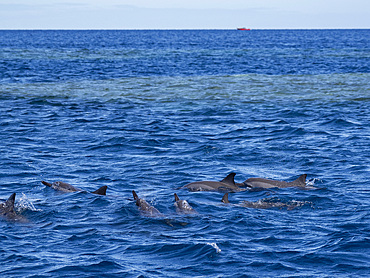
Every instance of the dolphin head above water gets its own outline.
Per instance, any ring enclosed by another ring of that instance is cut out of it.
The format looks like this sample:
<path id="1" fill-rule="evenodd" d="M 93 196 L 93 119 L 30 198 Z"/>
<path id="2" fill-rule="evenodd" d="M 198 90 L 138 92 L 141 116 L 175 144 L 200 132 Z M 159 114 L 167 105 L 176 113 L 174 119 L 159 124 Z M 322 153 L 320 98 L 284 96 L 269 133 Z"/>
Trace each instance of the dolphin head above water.
<path id="1" fill-rule="evenodd" d="M 180 212 L 183 213 L 196 213 L 196 212 L 190 205 L 186 200 L 181 200 L 176 193 L 174 194 L 175 200 L 175 204 L 174 204 L 178 213 Z"/>

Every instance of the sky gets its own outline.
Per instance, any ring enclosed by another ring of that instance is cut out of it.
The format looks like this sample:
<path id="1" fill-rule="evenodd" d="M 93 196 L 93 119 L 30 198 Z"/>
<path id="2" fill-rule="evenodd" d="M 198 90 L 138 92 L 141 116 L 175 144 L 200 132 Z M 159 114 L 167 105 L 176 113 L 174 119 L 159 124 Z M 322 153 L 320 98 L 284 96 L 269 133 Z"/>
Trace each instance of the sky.
<path id="1" fill-rule="evenodd" d="M 0 29 L 234 29 L 238 27 L 245 27 L 253 29 L 317 29 L 370 28 L 370 0 L 364 0 L 0 0 Z"/>

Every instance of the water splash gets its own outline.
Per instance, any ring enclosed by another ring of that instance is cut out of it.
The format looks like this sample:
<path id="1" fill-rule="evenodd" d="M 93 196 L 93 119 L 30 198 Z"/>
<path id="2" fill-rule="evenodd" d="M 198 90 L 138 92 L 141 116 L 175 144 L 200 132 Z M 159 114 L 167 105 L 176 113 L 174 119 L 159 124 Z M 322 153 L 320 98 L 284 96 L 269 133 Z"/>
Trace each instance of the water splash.
<path id="1" fill-rule="evenodd" d="M 16 209 L 18 213 L 22 213 L 22 212 L 27 210 L 36 211 L 41 211 L 41 209 L 36 209 L 36 208 L 32 202 L 27 196 L 25 193 L 22 193 L 21 197 L 18 200 L 16 205 Z"/>
<path id="2" fill-rule="evenodd" d="M 320 182 L 321 182 L 321 180 L 317 178 L 314 178 L 306 182 L 306 186 L 313 186 L 314 188 L 315 183 Z"/>
<path id="3" fill-rule="evenodd" d="M 221 253 L 221 250 L 216 243 L 208 243 L 207 241 L 206 245 L 212 246 L 216 251 L 216 253 Z"/>

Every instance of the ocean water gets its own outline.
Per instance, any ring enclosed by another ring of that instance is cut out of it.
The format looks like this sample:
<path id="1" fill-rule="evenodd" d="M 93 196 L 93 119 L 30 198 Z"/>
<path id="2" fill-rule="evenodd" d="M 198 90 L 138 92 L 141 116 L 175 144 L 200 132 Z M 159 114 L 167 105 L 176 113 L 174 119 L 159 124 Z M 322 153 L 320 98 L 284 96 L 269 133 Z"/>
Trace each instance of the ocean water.
<path id="1" fill-rule="evenodd" d="M 73 31 L 2 31 L 0 35 L 0 198 L 4 201 L 15 191 L 17 212 L 28 220 L 25 224 L 0 218 L 0 277 L 355 277 L 370 277 L 370 30 L 277 30 Z M 190 192 L 180 187 L 197 180 L 220 180 L 235 171 L 237 183 L 254 176 L 290 181 L 305 173 L 314 190 L 294 188 L 246 191 L 229 194 L 230 205 L 221 203 L 222 192 Z M 163 214 L 150 218 L 138 210 L 132 196 L 133 189 Z M 61 193 L 42 185 L 41 180 L 67 182 L 87 192 Z M 178 214 L 174 205 L 174 192 L 187 201 L 199 213 L 188 215 Z M 104 185 L 108 185 L 107 196 L 100 196 L 88 193 Z M 269 203 L 270 207 L 258 208 L 242 206 L 244 202 Z"/>

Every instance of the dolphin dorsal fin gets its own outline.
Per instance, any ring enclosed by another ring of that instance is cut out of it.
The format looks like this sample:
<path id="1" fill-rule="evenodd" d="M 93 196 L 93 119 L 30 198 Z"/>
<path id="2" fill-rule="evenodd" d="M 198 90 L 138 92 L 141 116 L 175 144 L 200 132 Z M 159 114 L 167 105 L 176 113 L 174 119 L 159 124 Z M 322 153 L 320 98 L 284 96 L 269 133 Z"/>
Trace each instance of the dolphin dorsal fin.
<path id="1" fill-rule="evenodd" d="M 222 199 L 221 201 L 226 204 L 229 203 L 228 197 L 228 193 L 225 193 L 225 194 Z"/>
<path id="2" fill-rule="evenodd" d="M 103 186 L 101 187 L 95 191 L 91 193 L 94 193 L 92 194 L 102 195 L 106 195 L 107 186 Z"/>
<path id="3" fill-rule="evenodd" d="M 139 200 L 139 198 L 135 191 L 133 189 L 132 194 L 133 192 L 133 196 L 135 200 Z"/>
<path id="4" fill-rule="evenodd" d="M 298 179 L 297 178 L 294 182 L 299 184 L 297 185 L 304 186 L 306 185 L 306 180 L 307 174 L 305 174 L 301 175 Z"/>
<path id="5" fill-rule="evenodd" d="M 11 194 L 11 195 L 5 203 L 5 208 L 6 206 L 7 210 L 14 210 L 15 199 L 16 193 L 15 193 Z"/>
<path id="6" fill-rule="evenodd" d="M 234 178 L 236 174 L 237 173 L 231 173 L 221 181 L 223 183 L 235 186 L 235 183 Z"/>
<path id="7" fill-rule="evenodd" d="M 175 192 L 174 194 L 175 200 L 176 202 L 180 200 L 177 194 Z"/>

